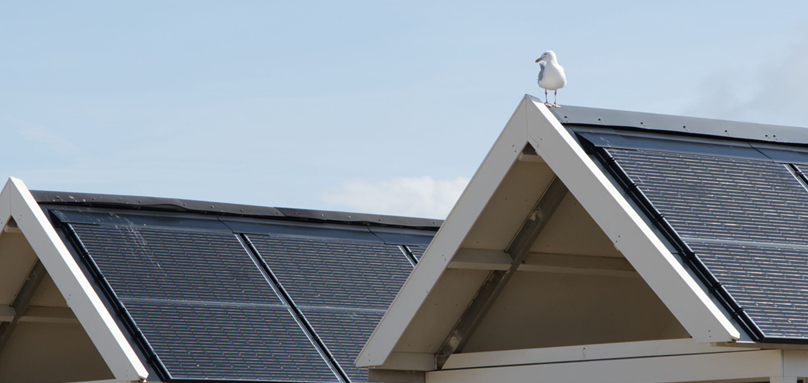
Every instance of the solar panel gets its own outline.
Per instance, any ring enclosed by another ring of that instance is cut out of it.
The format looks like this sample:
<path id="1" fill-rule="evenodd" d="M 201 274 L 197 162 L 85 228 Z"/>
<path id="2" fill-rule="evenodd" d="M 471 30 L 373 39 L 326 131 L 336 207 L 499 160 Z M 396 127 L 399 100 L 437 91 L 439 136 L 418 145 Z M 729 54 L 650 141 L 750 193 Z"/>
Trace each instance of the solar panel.
<path id="1" fill-rule="evenodd" d="M 609 152 L 626 173 L 715 276 L 746 311 L 767 338 L 808 338 L 808 306 L 798 302 L 808 301 L 808 227 L 808 192 L 802 182 L 789 169 L 789 165 L 762 160 L 643 149 L 630 150 L 610 148 Z"/>
<path id="2" fill-rule="evenodd" d="M 251 241 L 298 306 L 340 307 L 345 308 L 386 310 L 411 272 L 412 267 L 397 246 L 376 242 L 355 241 L 313 237 L 249 235 Z"/>
<path id="3" fill-rule="evenodd" d="M 752 244 L 711 243 L 691 241 L 690 246 L 749 314 L 760 328 L 768 337 L 781 338 L 808 338 L 808 301 L 805 293 L 808 289 L 808 248 L 800 248 L 785 246 L 764 246 Z"/>
<path id="4" fill-rule="evenodd" d="M 352 381 L 367 381 L 367 371 L 354 367 L 354 361 L 363 345 L 411 272 L 413 267 L 398 247 L 378 242 L 349 240 L 330 238 L 277 235 L 249 235 L 248 237 L 291 298 L 307 319 L 316 333 L 323 339 L 337 361 Z"/>
<path id="5" fill-rule="evenodd" d="M 728 157 L 645 150 L 629 150 L 609 149 L 613 156 L 659 210 L 666 216 L 682 238 L 706 238 L 716 240 L 740 240 L 773 243 L 805 244 L 808 237 L 808 195 L 804 186 L 784 165 L 772 162 Z"/>
<path id="6" fill-rule="evenodd" d="M 333 354 L 348 376 L 354 382 L 368 381 L 368 374 L 366 369 L 355 367 L 354 361 L 361 351 L 366 340 L 370 338 L 373 331 L 384 315 L 384 310 L 370 310 L 366 311 L 354 310 L 341 310 L 310 308 L 306 309 L 306 317 Z"/>
<path id="7" fill-rule="evenodd" d="M 287 382 L 334 382 L 338 380 L 296 321 L 289 309 L 277 296 L 262 272 L 235 236 L 229 232 L 178 230 L 121 225 L 72 224 L 76 234 L 173 379 L 282 381 Z"/>
<path id="8" fill-rule="evenodd" d="M 300 329 L 287 308 L 272 306 L 256 306 L 212 304 L 187 304 L 159 301 L 125 300 L 124 304 L 171 375 L 173 379 L 239 380 L 297 382 L 335 382 L 337 379 Z"/>

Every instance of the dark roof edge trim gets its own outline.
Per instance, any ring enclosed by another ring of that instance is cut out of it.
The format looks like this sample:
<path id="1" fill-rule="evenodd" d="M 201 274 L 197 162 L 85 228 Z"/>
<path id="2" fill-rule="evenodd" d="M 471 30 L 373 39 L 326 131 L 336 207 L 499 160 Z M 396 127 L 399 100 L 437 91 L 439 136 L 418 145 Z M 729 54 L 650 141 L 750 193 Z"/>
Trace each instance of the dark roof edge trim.
<path id="1" fill-rule="evenodd" d="M 39 204 L 126 208 L 142 210 L 186 212 L 202 214 L 207 214 L 261 218 L 272 218 L 282 220 L 328 222 L 357 225 L 384 226 L 437 230 L 442 224 L 444 220 L 359 213 L 268 207 L 168 198 L 64 192 L 31 190 L 32 194 Z"/>
<path id="2" fill-rule="evenodd" d="M 684 134 L 697 134 L 709 136 L 776 143 L 808 144 L 808 128 L 732 121 L 703 118 L 646 113 L 563 105 L 563 108 L 549 108 L 555 117 L 563 124 L 590 125 L 605 127 L 614 127 L 631 128 L 649 131 L 669 132 Z M 534 101 L 544 103 L 535 97 L 528 95 Z"/>

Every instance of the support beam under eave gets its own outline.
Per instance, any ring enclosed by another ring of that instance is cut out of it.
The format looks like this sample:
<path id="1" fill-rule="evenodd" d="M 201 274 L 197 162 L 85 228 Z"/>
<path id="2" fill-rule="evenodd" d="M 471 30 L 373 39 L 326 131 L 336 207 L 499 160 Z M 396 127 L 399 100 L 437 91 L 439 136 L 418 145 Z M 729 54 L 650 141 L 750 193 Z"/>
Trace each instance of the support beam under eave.
<path id="1" fill-rule="evenodd" d="M 436 355 L 436 362 L 438 370 L 442 367 L 450 355 L 456 352 L 460 352 L 468 341 L 478 325 L 520 266 L 527 255 L 531 247 L 569 191 L 560 179 L 554 178 L 529 214 L 505 251 L 512 259 L 508 270 L 503 271 L 495 270 L 491 272 L 442 345 Z"/>
<path id="2" fill-rule="evenodd" d="M 541 253 L 529 252 L 527 258 L 518 266 L 518 271 L 539 272 L 551 272 L 575 274 L 619 276 L 628 277 L 639 277 L 639 275 L 629 262 L 623 258 L 583 255 Z M 465 249 L 461 248 L 448 266 L 451 269 L 496 270 L 508 270 L 513 262 L 511 258 L 505 251 L 473 249 Z"/>
<path id="3" fill-rule="evenodd" d="M 783 366 L 784 358 L 784 350 L 766 350 L 762 351 L 732 352 L 709 354 L 593 361 L 540 364 L 487 368 L 479 368 L 426 372 L 426 383 L 485 383 L 494 382 L 527 383 L 583 382 L 592 381 L 607 383 L 663 383 L 714 381 L 778 381 L 789 382 L 790 375 L 785 375 Z"/>
<path id="4" fill-rule="evenodd" d="M 39 286 L 44 278 L 46 271 L 41 261 L 37 261 L 23 284 L 11 306 L 14 310 L 15 314 L 13 318 L 10 322 L 0 325 L 0 354 L 1 356 L 5 347 L 21 319 L 25 314 L 30 302 Z"/>

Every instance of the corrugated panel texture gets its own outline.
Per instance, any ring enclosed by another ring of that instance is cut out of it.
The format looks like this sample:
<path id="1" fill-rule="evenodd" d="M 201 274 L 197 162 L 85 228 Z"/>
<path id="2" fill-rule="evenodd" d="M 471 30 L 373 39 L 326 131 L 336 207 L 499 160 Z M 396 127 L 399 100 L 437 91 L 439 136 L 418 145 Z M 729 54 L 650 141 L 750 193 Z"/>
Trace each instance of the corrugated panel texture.
<path id="1" fill-rule="evenodd" d="M 221 232 L 187 231 L 104 225 L 100 226 L 73 224 L 78 236 L 101 271 L 171 375 L 173 379 L 333 382 L 338 380 L 275 293 L 259 269 L 233 234 Z"/>
<path id="2" fill-rule="evenodd" d="M 749 314 L 767 337 L 808 338 L 808 306 L 802 302 L 808 301 L 808 226 L 808 192 L 785 165 L 766 161 L 705 155 L 648 150 L 608 149 L 619 164 L 653 204 L 669 221 L 675 230 Z"/>
<path id="3" fill-rule="evenodd" d="M 368 381 L 368 374 L 366 369 L 355 367 L 354 362 L 360 352 L 385 313 L 380 311 L 334 310 L 309 308 L 306 312 L 306 317 L 316 330 L 318 335 L 325 343 L 335 358 L 353 382 Z"/>
<path id="4" fill-rule="evenodd" d="M 397 246 L 383 243 L 281 235 L 249 235 L 250 239 L 284 288 L 307 319 L 318 336 L 323 339 L 326 345 L 353 382 L 367 381 L 367 372 L 354 367 L 354 361 L 365 342 L 411 272 L 413 267 Z"/>

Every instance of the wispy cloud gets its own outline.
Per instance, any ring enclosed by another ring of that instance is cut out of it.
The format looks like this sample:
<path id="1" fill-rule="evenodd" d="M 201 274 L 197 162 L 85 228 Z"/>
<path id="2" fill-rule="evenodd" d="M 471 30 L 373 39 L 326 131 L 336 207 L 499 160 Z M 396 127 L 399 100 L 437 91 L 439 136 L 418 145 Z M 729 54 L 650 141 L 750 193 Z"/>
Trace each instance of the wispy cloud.
<path id="1" fill-rule="evenodd" d="M 322 200 L 338 209 L 349 209 L 353 211 L 372 213 L 437 218 L 445 218 L 469 182 L 469 178 L 465 177 L 443 180 L 437 179 L 427 176 L 414 178 L 401 177 L 383 181 L 357 180 L 346 181 L 340 186 L 322 194 Z"/>
<path id="2" fill-rule="evenodd" d="M 64 156 L 73 156 L 78 154 L 82 151 L 76 144 L 60 135 L 54 131 L 33 123 L 20 119 L 4 116 L 0 116 L 0 121 L 8 125 L 17 127 L 17 133 L 24 139 L 35 142 L 45 146 L 54 153 Z"/>
<path id="3" fill-rule="evenodd" d="M 696 100 L 684 109 L 686 114 L 725 119 L 808 126 L 808 109 L 804 107 L 808 102 L 808 71 L 804 70 L 808 58 L 808 40 L 799 43 L 791 45 L 788 50 L 778 57 L 757 57 L 754 52 L 750 52 L 748 72 L 738 73 L 732 71 L 714 74 L 702 81 Z"/>

